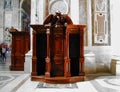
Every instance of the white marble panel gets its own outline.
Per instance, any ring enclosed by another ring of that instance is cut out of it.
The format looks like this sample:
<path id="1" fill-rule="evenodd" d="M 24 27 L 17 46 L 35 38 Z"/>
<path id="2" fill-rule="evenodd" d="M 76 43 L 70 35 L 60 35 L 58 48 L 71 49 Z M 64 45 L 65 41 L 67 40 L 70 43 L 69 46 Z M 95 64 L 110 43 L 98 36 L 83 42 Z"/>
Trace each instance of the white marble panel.
<path id="1" fill-rule="evenodd" d="M 87 74 L 96 73 L 96 67 L 95 54 L 91 52 L 88 53 L 84 55 L 85 59 L 85 73 Z"/>
<path id="2" fill-rule="evenodd" d="M 29 73 L 29 75 L 32 71 L 32 51 L 29 51 L 25 56 L 24 68 L 24 72 L 27 73 Z"/>
<path id="3" fill-rule="evenodd" d="M 4 0 L 0 0 L 0 9 L 3 9 L 4 7 Z"/>
<path id="4" fill-rule="evenodd" d="M 12 0 L 13 6 L 15 8 L 19 8 L 19 0 Z"/>
<path id="5" fill-rule="evenodd" d="M 71 7 L 71 12 L 70 16 L 73 22 L 73 24 L 79 24 L 79 0 L 71 0 L 71 2 L 70 9 Z"/>
<path id="6" fill-rule="evenodd" d="M 87 24 L 87 13 L 86 8 L 87 8 L 86 4 L 86 0 L 79 0 L 79 18 L 80 16 L 79 20 L 79 24 Z"/>
<path id="7" fill-rule="evenodd" d="M 0 9 L 1 13 L 0 11 L 0 27 L 3 27 L 3 22 L 4 18 L 3 13 L 3 9 Z"/>
<path id="8" fill-rule="evenodd" d="M 41 24 L 43 24 L 44 18 L 44 9 L 43 11 L 44 7 L 44 0 L 36 0 L 37 4 L 36 2 L 37 7 L 36 5 L 36 11 L 37 15 L 35 19 L 36 19 L 36 23 Z"/>
<path id="9" fill-rule="evenodd" d="M 5 14 L 5 27 L 9 27 L 10 28 L 12 24 L 12 11 L 8 11 L 10 12 L 6 11 Z M 15 22 L 14 19 L 13 21 Z"/>
<path id="10" fill-rule="evenodd" d="M 17 9 L 13 9 L 12 17 L 12 21 L 11 26 L 12 26 L 20 31 L 19 28 L 18 24 L 19 26 L 19 10 Z"/>

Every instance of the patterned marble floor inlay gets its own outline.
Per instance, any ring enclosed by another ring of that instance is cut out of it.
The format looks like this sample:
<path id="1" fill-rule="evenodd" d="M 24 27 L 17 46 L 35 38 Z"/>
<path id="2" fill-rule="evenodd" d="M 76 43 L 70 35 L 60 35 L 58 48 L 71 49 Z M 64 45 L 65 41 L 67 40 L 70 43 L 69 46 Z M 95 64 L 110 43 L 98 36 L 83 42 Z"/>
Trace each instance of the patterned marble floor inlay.
<path id="1" fill-rule="evenodd" d="M 0 89 L 2 89 L 7 85 L 11 83 L 13 81 L 17 79 L 21 76 L 22 73 L 24 77 L 24 73 L 22 72 L 16 72 L 12 71 L 14 72 L 8 71 L 0 71 Z M 13 85 L 14 87 L 14 84 Z M 0 92 L 1 92 L 1 91 L 0 90 Z"/>
<path id="2" fill-rule="evenodd" d="M 120 79 L 110 79 L 106 81 L 108 83 L 112 85 L 119 86 L 120 86 Z"/>
<path id="3" fill-rule="evenodd" d="M 78 87 L 76 83 L 70 84 L 55 84 L 43 83 L 39 83 L 37 86 L 37 88 L 78 88 Z"/>
<path id="4" fill-rule="evenodd" d="M 91 81 L 91 84 L 95 87 L 98 92 L 120 92 L 120 76 L 103 76 L 96 78 L 96 79 Z"/>
<path id="5" fill-rule="evenodd" d="M 1 88 L 11 81 L 15 79 L 15 76 L 9 75 L 1 75 L 0 73 L 0 88 Z"/>
<path id="6" fill-rule="evenodd" d="M 13 79 L 13 77 L 11 76 L 0 76 L 0 83 L 4 81 L 4 82 L 10 80 L 8 79 Z"/>

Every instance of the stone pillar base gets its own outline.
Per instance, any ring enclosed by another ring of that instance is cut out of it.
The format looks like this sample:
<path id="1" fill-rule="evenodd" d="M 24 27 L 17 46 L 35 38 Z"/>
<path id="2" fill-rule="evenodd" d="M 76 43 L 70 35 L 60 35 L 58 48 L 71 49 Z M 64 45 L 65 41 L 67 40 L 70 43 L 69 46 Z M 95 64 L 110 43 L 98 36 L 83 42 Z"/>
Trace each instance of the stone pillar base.
<path id="1" fill-rule="evenodd" d="M 111 60 L 110 69 L 111 73 L 115 75 L 120 75 L 120 59 L 113 59 Z"/>
<path id="2" fill-rule="evenodd" d="M 84 55 L 85 61 L 84 60 L 85 64 L 85 73 L 88 74 L 92 74 L 96 73 L 96 67 L 95 54 L 91 52 L 89 53 L 88 53 Z"/>
<path id="3" fill-rule="evenodd" d="M 30 73 L 31 75 L 32 69 L 32 51 L 30 50 L 29 52 L 25 54 L 25 58 L 24 67 L 24 72 L 26 73 Z"/>

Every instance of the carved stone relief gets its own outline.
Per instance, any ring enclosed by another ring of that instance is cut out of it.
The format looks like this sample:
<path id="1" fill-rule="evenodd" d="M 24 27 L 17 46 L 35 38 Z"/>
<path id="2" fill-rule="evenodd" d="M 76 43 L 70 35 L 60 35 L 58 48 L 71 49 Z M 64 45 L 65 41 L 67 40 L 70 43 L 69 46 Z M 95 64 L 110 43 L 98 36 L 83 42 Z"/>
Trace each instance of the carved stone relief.
<path id="1" fill-rule="evenodd" d="M 93 36 L 92 40 L 92 44 L 93 46 L 97 46 L 102 45 L 102 46 L 106 45 L 104 46 L 108 45 L 106 46 L 110 45 L 110 20 L 109 11 L 110 13 L 109 8 L 110 8 L 109 5 L 109 0 L 93 0 L 92 5 L 93 9 L 92 14 L 93 14 L 92 21 L 93 29 L 92 36 Z"/>
<path id="2" fill-rule="evenodd" d="M 48 11 L 49 9 L 49 14 L 52 13 L 50 14 L 55 14 L 56 11 L 60 11 L 62 14 L 68 14 L 69 10 L 69 0 L 49 0 L 48 4 L 49 3 L 48 9 L 49 7 Z"/>
<path id="3" fill-rule="evenodd" d="M 12 1 L 10 0 L 4 0 L 4 9 L 11 9 L 12 7 Z"/>
<path id="4" fill-rule="evenodd" d="M 99 12 L 104 11 L 105 11 L 107 7 L 106 6 L 106 0 L 96 0 L 96 11 L 101 11 Z"/>

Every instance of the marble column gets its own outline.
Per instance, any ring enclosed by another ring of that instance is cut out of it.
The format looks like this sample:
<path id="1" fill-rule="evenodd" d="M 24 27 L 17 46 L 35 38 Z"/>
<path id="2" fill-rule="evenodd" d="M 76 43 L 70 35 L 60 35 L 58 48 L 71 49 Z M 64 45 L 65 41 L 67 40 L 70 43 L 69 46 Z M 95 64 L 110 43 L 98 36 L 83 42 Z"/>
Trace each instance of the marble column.
<path id="1" fill-rule="evenodd" d="M 3 40 L 3 27 L 4 27 L 3 23 L 4 19 L 4 16 L 3 13 L 4 15 L 3 11 L 4 13 L 3 4 L 4 6 L 3 1 L 0 1 L 0 44 Z"/>
<path id="2" fill-rule="evenodd" d="M 32 40 L 33 36 L 32 33 L 33 35 L 33 30 L 31 27 L 30 32 L 30 42 L 31 40 L 30 45 L 30 51 L 27 53 L 26 53 L 25 57 L 24 70 L 26 73 L 31 73 L 32 71 L 32 51 L 33 45 L 32 47 L 33 39 Z M 38 0 L 31 0 L 31 8 L 32 6 L 31 11 L 31 23 L 29 24 L 36 24 L 36 1 Z"/>
<path id="3" fill-rule="evenodd" d="M 44 18 L 44 13 L 45 15 L 44 10 L 44 1 L 46 0 L 37 0 L 37 2 L 38 4 L 36 9 L 39 9 L 35 11 L 38 11 L 38 18 L 39 24 L 43 24 Z"/>
<path id="4" fill-rule="evenodd" d="M 29 24 L 43 24 L 44 18 L 44 0 L 31 0 L 31 23 Z M 32 47 L 33 40 L 31 39 L 33 38 L 32 31 L 33 30 L 31 27 L 30 32 L 30 34 L 31 38 L 30 36 L 31 41 L 30 44 L 31 42 L 30 47 L 30 51 L 26 54 L 25 59 L 25 72 L 30 73 L 31 73 L 32 67 L 32 54 L 33 50 L 32 52 L 33 45 Z"/>
<path id="5" fill-rule="evenodd" d="M 79 24 L 79 0 L 71 0 L 70 11 L 71 12 L 70 16 L 74 24 Z"/>
<path id="6" fill-rule="evenodd" d="M 87 31 L 88 35 L 87 33 L 88 39 L 87 38 L 88 41 L 87 42 L 88 46 L 92 46 L 92 21 L 91 16 L 92 18 L 91 11 L 91 0 L 87 0 Z"/>
<path id="7" fill-rule="evenodd" d="M 20 10 L 18 6 L 19 6 L 19 0 L 12 0 L 13 2 L 12 1 L 13 5 L 11 9 L 11 13 L 12 17 L 11 25 L 10 28 L 12 26 L 20 31 L 19 28 L 19 17 L 20 19 L 19 15 L 20 13 L 19 12 Z"/>

